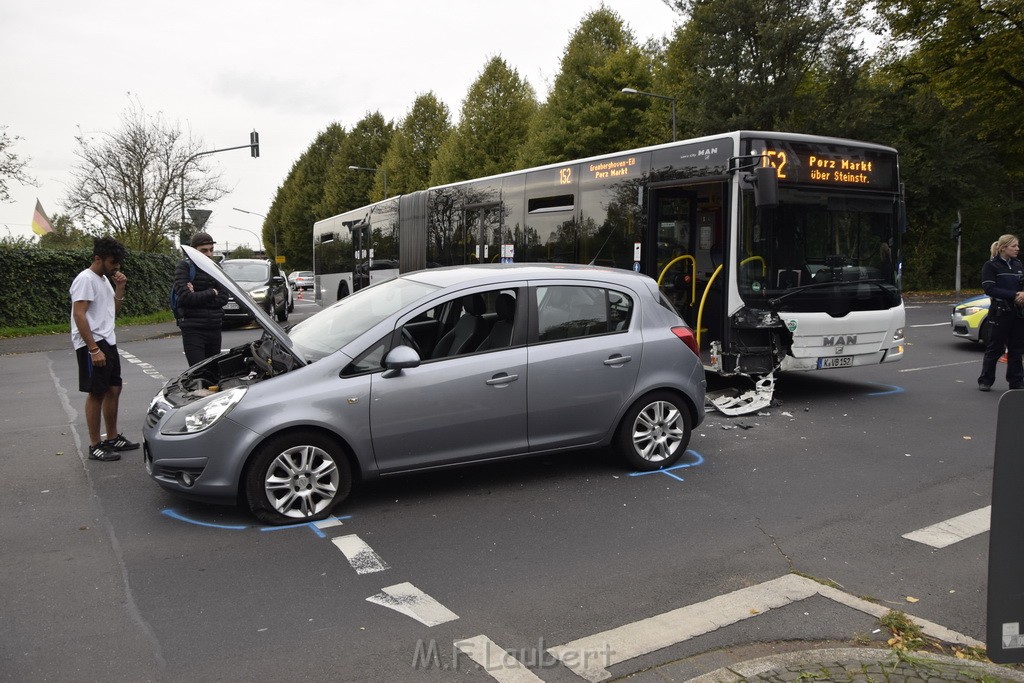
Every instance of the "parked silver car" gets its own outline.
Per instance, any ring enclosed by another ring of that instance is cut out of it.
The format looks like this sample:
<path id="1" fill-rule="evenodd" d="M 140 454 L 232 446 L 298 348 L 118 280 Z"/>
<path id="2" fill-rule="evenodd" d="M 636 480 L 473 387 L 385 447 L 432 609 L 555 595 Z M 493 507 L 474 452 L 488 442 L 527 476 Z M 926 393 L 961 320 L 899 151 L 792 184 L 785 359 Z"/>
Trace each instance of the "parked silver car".
<path id="1" fill-rule="evenodd" d="M 354 479 L 611 444 L 631 470 L 651 470 L 673 465 L 685 452 L 694 427 L 703 420 L 706 382 L 692 332 L 650 278 L 627 271 L 583 266 L 519 264 L 453 267 L 418 271 L 366 288 L 284 331 L 257 305 L 251 312 L 266 330 L 262 338 L 202 362 L 166 384 L 148 407 L 143 456 L 150 476 L 166 489 L 206 500 L 243 503 L 263 522 L 280 524 L 323 519 L 348 495 Z M 183 246 L 189 257 L 244 302 L 237 285 L 201 253 Z"/>

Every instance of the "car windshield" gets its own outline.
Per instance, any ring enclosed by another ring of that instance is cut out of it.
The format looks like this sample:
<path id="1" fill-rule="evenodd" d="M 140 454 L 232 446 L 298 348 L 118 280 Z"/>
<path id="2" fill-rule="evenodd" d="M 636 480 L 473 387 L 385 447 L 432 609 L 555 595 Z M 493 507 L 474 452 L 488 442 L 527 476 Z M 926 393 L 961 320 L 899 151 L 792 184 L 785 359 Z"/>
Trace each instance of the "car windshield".
<path id="1" fill-rule="evenodd" d="M 222 269 L 236 282 L 263 282 L 268 281 L 269 265 L 260 263 L 247 263 L 227 260 L 221 264 Z"/>
<path id="2" fill-rule="evenodd" d="M 361 290 L 290 328 L 289 335 L 297 349 L 309 361 L 315 361 L 338 350 L 387 318 L 435 291 L 437 287 L 412 280 L 401 278 L 387 281 Z"/>

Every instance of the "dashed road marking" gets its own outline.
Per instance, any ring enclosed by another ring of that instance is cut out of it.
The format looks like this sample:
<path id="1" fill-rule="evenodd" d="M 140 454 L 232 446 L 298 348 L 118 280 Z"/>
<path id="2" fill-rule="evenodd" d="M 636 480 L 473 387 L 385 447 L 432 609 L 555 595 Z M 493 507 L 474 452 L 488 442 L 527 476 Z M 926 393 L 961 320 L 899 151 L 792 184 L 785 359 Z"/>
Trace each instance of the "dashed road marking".
<path id="1" fill-rule="evenodd" d="M 345 536 L 333 538 L 332 543 L 339 548 L 346 557 L 352 567 L 359 574 L 373 573 L 387 570 L 391 567 L 358 536 L 358 535 L 353 534 Z"/>
<path id="2" fill-rule="evenodd" d="M 429 627 L 458 619 L 458 615 L 449 610 L 433 598 L 408 582 L 383 588 L 382 592 L 365 599 L 372 603 L 384 606 L 416 619 Z"/>
<path id="3" fill-rule="evenodd" d="M 541 679 L 531 672 L 518 660 L 484 635 L 479 635 L 472 638 L 455 641 L 454 645 L 478 664 L 493 678 L 500 683 L 544 683 Z"/>
<path id="4" fill-rule="evenodd" d="M 119 355 L 129 362 L 137 366 L 146 374 L 162 382 L 167 382 L 167 378 L 162 375 L 155 367 L 148 363 L 143 361 L 132 354 L 122 349 L 118 349 Z"/>
<path id="5" fill-rule="evenodd" d="M 549 653 L 582 678 L 595 683 L 611 677 L 608 667 L 696 637 L 783 606 L 817 595 L 830 599 L 877 618 L 884 616 L 889 609 L 798 575 L 790 574 L 753 586 L 615 628 L 548 649 Z M 926 620 L 913 617 L 924 633 L 942 641 L 980 647 L 985 645 L 979 641 Z M 587 658 L 578 656 L 582 652 L 606 653 L 605 657 Z"/>
<path id="6" fill-rule="evenodd" d="M 989 530 L 991 514 L 991 505 L 905 534 L 903 538 L 921 543 L 936 548 L 943 548 Z"/>

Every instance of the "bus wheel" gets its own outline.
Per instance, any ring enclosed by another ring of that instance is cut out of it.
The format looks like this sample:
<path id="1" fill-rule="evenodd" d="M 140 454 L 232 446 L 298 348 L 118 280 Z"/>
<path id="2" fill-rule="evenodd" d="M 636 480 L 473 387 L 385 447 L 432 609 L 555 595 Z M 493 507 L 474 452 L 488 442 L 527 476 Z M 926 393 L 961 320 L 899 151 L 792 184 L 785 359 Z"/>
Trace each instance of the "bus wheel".
<path id="1" fill-rule="evenodd" d="M 686 450 L 691 434 L 691 417 L 684 400 L 667 391 L 656 391 L 642 397 L 629 408 L 619 426 L 615 439 L 615 448 L 624 459 L 628 467 L 640 471 L 649 471 L 671 466 L 679 460 Z"/>
<path id="2" fill-rule="evenodd" d="M 337 296 L 338 300 L 342 299 L 346 297 L 350 294 L 348 285 L 346 281 L 342 281 L 339 285 Z"/>
<path id="3" fill-rule="evenodd" d="M 351 467 L 341 446 L 329 438 L 314 432 L 292 432 L 273 438 L 263 445 L 255 455 L 245 479 L 246 501 L 251 512 L 262 522 L 278 525 L 314 521 L 326 518 L 334 507 L 348 496 L 352 485 Z"/>

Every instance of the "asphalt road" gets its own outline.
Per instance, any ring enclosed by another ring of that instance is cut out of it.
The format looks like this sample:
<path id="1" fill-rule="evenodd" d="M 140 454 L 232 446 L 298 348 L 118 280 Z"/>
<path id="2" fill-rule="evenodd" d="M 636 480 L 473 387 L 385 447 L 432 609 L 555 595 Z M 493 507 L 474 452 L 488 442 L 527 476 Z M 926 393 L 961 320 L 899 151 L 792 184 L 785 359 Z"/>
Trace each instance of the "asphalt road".
<path id="1" fill-rule="evenodd" d="M 634 477 L 605 452 L 589 452 L 385 479 L 358 487 L 331 525 L 265 529 L 240 510 L 191 502 L 165 493 L 147 477 L 138 452 L 114 464 L 83 460 L 87 438 L 71 346 L 0 355 L 0 375 L 5 389 L 0 460 L 7 493 L 0 500 L 4 552 L 0 556 L 0 680 L 293 680 L 307 676 L 341 681 L 502 680 L 516 660 L 542 681 L 583 680 L 546 650 L 619 628 L 641 643 L 658 640 L 658 624 L 641 620 L 763 585 L 793 572 L 829 582 L 844 594 L 920 617 L 973 639 L 984 640 L 987 532 L 937 549 L 902 535 L 989 505 L 997 392 L 976 391 L 981 349 L 950 336 L 948 302 L 908 305 L 909 349 L 903 362 L 878 367 L 780 376 L 775 387 L 778 404 L 757 415 L 730 418 L 713 412 L 695 432 L 686 468 Z M 709 627 L 700 635 L 625 658 L 625 636 L 613 642 L 623 660 L 606 667 L 613 676 L 624 676 L 662 662 L 764 642 L 885 640 L 875 618 L 817 594 Z M 120 340 L 126 382 L 121 405 L 121 431 L 137 440 L 146 407 L 163 382 L 186 367 L 178 337 Z M 514 658 L 488 671 L 454 643 L 472 638 L 500 646 Z M 255 329 L 227 332 L 226 347 L 258 334 Z M 313 304 L 297 302 L 296 315 L 308 314 Z"/>

